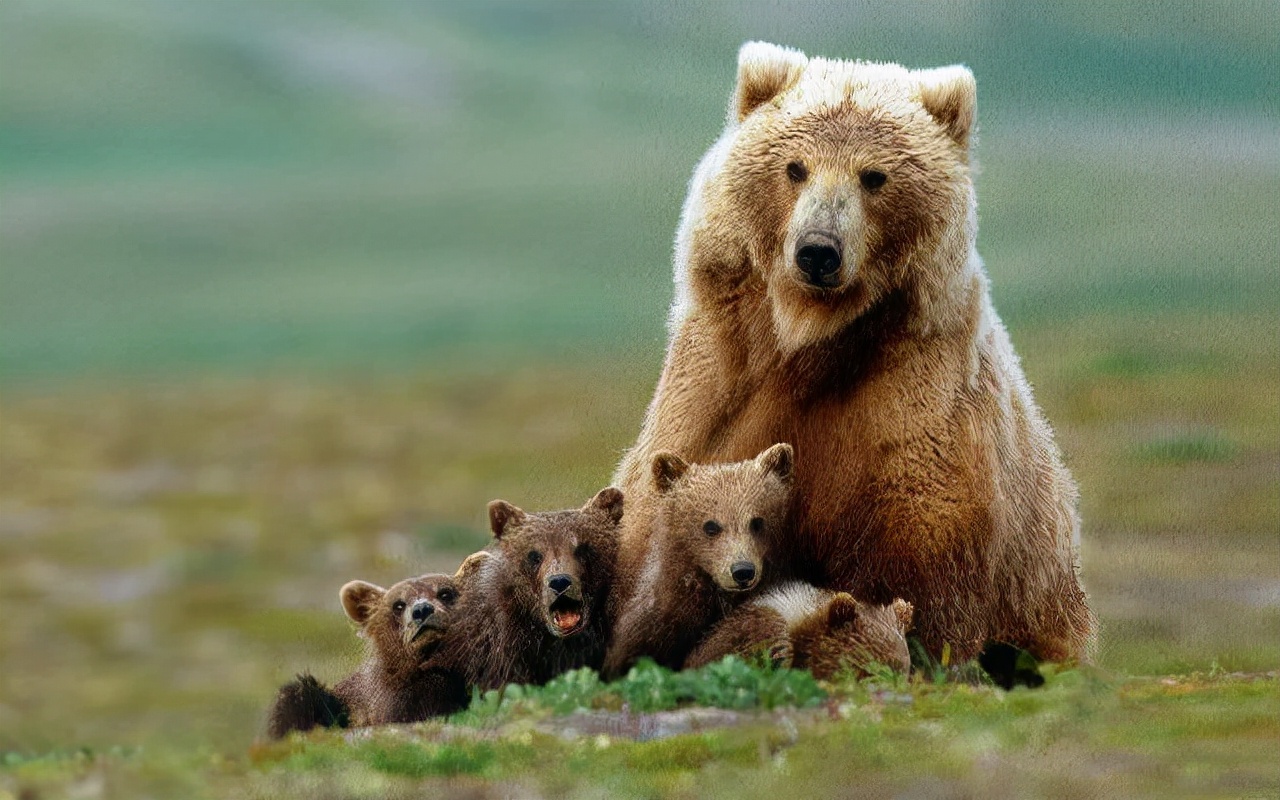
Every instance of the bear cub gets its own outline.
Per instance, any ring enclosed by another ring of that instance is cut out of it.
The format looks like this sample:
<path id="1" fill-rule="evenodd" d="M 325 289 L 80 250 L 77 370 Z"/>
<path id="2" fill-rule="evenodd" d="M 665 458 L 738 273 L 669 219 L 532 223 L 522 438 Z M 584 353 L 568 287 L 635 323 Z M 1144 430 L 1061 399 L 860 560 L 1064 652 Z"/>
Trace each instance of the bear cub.
<path id="1" fill-rule="evenodd" d="M 453 576 L 430 574 L 397 583 L 387 589 L 362 581 L 348 582 L 339 593 L 346 615 L 360 626 L 359 635 L 367 640 L 368 652 L 362 667 L 329 690 L 313 677 L 305 674 L 281 688 L 269 714 L 268 735 L 273 738 L 318 727 L 359 727 L 398 722 L 412 722 L 455 712 L 467 706 L 468 696 L 463 676 L 449 656 L 448 633 L 457 620 L 460 591 Z"/>
<path id="2" fill-rule="evenodd" d="M 623 564 L 627 590 L 615 598 L 617 624 L 602 673 L 608 680 L 622 676 L 639 657 L 649 657 L 666 668 L 682 669 L 686 657 L 706 632 L 765 579 L 772 539 L 780 533 L 790 505 L 794 453 L 789 444 L 775 444 L 751 460 L 727 464 L 689 465 L 675 453 L 656 453 L 650 470 L 658 498 L 657 516 L 639 563 Z"/>
<path id="3" fill-rule="evenodd" d="M 500 499 L 489 504 L 489 516 L 494 539 L 487 549 L 468 558 L 459 572 L 468 576 L 468 591 L 461 612 L 473 623 L 456 653 L 469 685 L 486 691 L 510 683 L 541 684 L 566 671 L 586 666 L 600 669 L 611 624 L 607 606 L 614 577 L 618 529 L 623 512 L 623 495 L 617 488 L 605 488 L 580 509 L 538 513 L 526 512 Z"/>
<path id="4" fill-rule="evenodd" d="M 911 625 L 914 608 L 906 601 L 898 598 L 888 605 L 863 604 L 848 593 L 819 589 L 807 583 L 792 581 L 780 584 L 742 604 L 717 625 L 688 657 L 686 667 L 701 667 L 732 653 L 751 661 L 762 656 L 777 666 L 806 669 L 819 679 L 829 680 L 843 670 L 865 678 L 870 664 L 877 663 L 904 674 L 910 670 L 910 656 L 905 636 Z"/>

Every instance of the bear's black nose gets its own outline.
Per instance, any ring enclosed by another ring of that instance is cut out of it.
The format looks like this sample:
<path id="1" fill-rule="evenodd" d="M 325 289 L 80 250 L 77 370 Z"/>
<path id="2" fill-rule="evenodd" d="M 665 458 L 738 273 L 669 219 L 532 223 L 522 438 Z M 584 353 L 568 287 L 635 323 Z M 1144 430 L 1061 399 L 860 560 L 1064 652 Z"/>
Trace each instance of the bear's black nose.
<path id="1" fill-rule="evenodd" d="M 432 604 L 426 600 L 418 600 L 412 607 L 411 615 L 413 620 L 420 622 L 431 616 L 435 610 Z"/>
<path id="2" fill-rule="evenodd" d="M 736 562 L 731 569 L 731 575 L 739 587 L 745 587 L 751 583 L 756 575 L 756 569 L 755 565 L 749 562 Z"/>
<path id="3" fill-rule="evenodd" d="M 839 241 L 826 234 L 815 232 L 810 232 L 802 235 L 798 241 L 795 256 L 796 265 L 812 285 L 823 287 L 835 286 L 838 282 L 838 275 L 841 265 Z"/>
<path id="4" fill-rule="evenodd" d="M 551 576 L 548 580 L 548 586 L 557 594 L 562 593 L 572 585 L 572 578 L 564 573 Z"/>

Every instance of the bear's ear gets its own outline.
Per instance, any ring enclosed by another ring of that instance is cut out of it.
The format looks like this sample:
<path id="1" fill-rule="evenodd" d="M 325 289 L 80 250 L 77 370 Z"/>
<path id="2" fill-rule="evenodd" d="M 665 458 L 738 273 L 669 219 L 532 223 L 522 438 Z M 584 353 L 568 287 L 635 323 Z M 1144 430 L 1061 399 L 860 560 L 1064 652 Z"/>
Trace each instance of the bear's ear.
<path id="1" fill-rule="evenodd" d="M 501 539 L 509 526 L 522 524 L 526 516 L 524 511 L 513 505 L 503 500 L 494 500 L 488 504 L 488 509 L 492 534 L 497 539 Z"/>
<path id="2" fill-rule="evenodd" d="M 859 603 L 849 594 L 841 591 L 833 597 L 828 606 L 828 627 L 833 629 L 849 625 L 856 621 L 859 615 Z"/>
<path id="3" fill-rule="evenodd" d="M 794 451 L 791 445 L 784 443 L 778 443 L 765 450 L 757 456 L 756 461 L 757 466 L 766 473 L 771 472 L 783 481 L 789 481 L 792 475 L 794 463 Z"/>
<path id="4" fill-rule="evenodd" d="M 613 523 L 617 524 L 623 516 L 624 496 L 622 491 L 614 487 L 608 487 L 599 491 L 588 504 L 582 510 L 598 509 L 604 511 Z"/>
<path id="5" fill-rule="evenodd" d="M 897 598 L 892 602 L 891 607 L 897 620 L 900 632 L 905 635 L 911 628 L 914 616 L 914 608 L 913 604 L 901 598 Z"/>
<path id="6" fill-rule="evenodd" d="M 681 477 L 687 472 L 689 465 L 679 456 L 670 452 L 660 452 L 654 456 L 652 464 L 652 473 L 655 485 L 660 494 L 668 492 Z"/>
<path id="7" fill-rule="evenodd" d="M 737 80 L 730 112 L 730 122 L 735 124 L 742 121 L 755 109 L 779 95 L 797 80 L 807 64 L 807 57 L 800 51 L 758 41 L 751 41 L 743 44 L 738 53 Z"/>
<path id="8" fill-rule="evenodd" d="M 921 103 L 926 111 L 940 124 L 950 137 L 963 147 L 967 148 L 976 116 L 976 81 L 971 71 L 961 64 L 933 69 L 914 71 L 914 75 L 919 82 Z"/>
<path id="9" fill-rule="evenodd" d="M 340 590 L 340 598 L 345 612 L 351 620 L 363 626 L 374 613 L 385 592 L 382 587 L 364 581 L 357 580 L 346 583 Z"/>
<path id="10" fill-rule="evenodd" d="M 486 560 L 491 557 L 488 552 L 482 550 L 468 556 L 459 566 L 454 575 L 454 580 L 464 584 L 476 575 L 480 570 Z"/>

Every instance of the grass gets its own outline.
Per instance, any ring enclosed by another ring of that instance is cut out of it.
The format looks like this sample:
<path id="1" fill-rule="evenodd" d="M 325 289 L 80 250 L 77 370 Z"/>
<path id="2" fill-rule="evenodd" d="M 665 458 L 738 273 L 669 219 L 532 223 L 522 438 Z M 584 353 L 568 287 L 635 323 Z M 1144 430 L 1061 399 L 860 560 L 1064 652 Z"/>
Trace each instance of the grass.
<path id="1" fill-rule="evenodd" d="M 680 735 L 633 739 L 614 713 L 614 732 L 579 733 L 583 708 L 599 704 L 599 686 L 577 692 L 577 706 L 566 703 L 563 685 L 527 693 L 505 716 L 464 714 L 456 720 L 349 733 L 319 733 L 255 747 L 247 756 L 115 750 L 101 753 L 85 750 L 5 757 L 0 764 L 0 789 L 61 793 L 93 786 L 109 796 L 179 790 L 189 797 L 224 796 L 229 789 L 241 796 L 374 797 L 459 792 L 645 797 L 657 795 L 767 797 L 782 791 L 824 796 L 856 784 L 859 794 L 872 796 L 939 790 L 1002 796 L 1115 793 L 1136 796 L 1266 794 L 1280 777 L 1271 754 L 1280 731 L 1280 677 L 1269 675 L 1196 674 L 1180 678 L 1114 678 L 1094 670 L 1052 671 L 1046 689 L 1006 692 L 982 685 L 867 681 L 834 683 L 820 708 L 738 712 L 733 718 Z"/>
<path id="2" fill-rule="evenodd" d="M 820 704 L 827 696 L 808 671 L 763 669 L 746 663 L 735 657 L 727 657 L 724 661 L 686 672 L 672 672 L 644 659 L 623 678 L 608 684 L 602 683 L 594 670 L 584 668 L 563 674 L 542 687 L 507 686 L 500 690 L 491 690 L 475 698 L 464 716 L 469 724 L 488 723 L 546 711 L 563 715 L 581 709 L 627 710 L 637 713 L 665 711 L 688 705 L 728 709 L 772 709 L 786 707 L 806 708 Z"/>

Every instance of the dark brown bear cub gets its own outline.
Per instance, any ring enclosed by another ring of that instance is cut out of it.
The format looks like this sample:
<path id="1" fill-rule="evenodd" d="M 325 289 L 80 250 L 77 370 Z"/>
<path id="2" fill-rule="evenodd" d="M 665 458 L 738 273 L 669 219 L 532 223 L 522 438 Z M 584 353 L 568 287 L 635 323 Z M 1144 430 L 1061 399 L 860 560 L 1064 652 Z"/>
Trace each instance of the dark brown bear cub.
<path id="1" fill-rule="evenodd" d="M 303 731 L 322 726 L 357 727 L 399 722 L 414 722 L 465 708 L 468 698 L 464 677 L 449 654 L 448 633 L 457 615 L 459 592 L 453 576 L 433 574 L 399 582 L 387 589 L 360 580 L 344 584 L 339 595 L 346 614 L 360 626 L 360 635 L 368 641 L 367 659 L 356 672 L 329 690 L 309 675 L 303 675 L 280 689 L 269 715 L 268 734 L 277 739 L 294 730 Z"/>
<path id="2" fill-rule="evenodd" d="M 494 541 L 483 551 L 466 560 L 463 570 L 468 576 L 468 592 L 461 612 L 470 620 L 468 633 L 457 652 L 469 685 L 482 689 L 498 688 L 508 683 L 541 684 L 567 670 L 588 666 L 599 670 L 611 625 L 607 608 L 614 567 L 618 526 L 623 514 L 623 495 L 618 489 L 604 488 L 581 509 L 530 514 L 500 499 L 488 506 Z"/>
<path id="3" fill-rule="evenodd" d="M 686 667 L 697 668 L 732 653 L 748 659 L 764 656 L 776 665 L 810 670 L 818 679 L 829 679 L 843 671 L 864 678 L 871 664 L 876 663 L 905 674 L 911 668 L 906 636 L 914 612 L 910 603 L 899 599 L 888 605 L 863 604 L 847 593 L 823 590 L 802 582 L 790 581 L 772 588 L 739 606 L 711 631 L 686 660 Z"/>
<path id="4" fill-rule="evenodd" d="M 781 534 L 790 501 L 794 453 L 788 444 L 777 444 L 760 453 L 755 459 L 731 464 L 690 465 L 672 453 L 657 453 L 652 464 L 652 475 L 659 501 L 656 520 L 643 549 L 632 549 L 619 569 L 626 586 L 615 598 L 617 624 L 603 670 L 606 679 L 621 677 L 639 657 L 649 657 L 662 666 L 680 670 L 693 647 L 724 614 L 760 584 L 767 570 L 772 538 Z"/>

